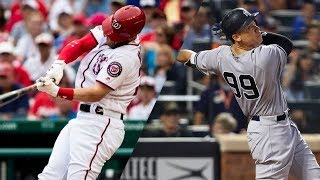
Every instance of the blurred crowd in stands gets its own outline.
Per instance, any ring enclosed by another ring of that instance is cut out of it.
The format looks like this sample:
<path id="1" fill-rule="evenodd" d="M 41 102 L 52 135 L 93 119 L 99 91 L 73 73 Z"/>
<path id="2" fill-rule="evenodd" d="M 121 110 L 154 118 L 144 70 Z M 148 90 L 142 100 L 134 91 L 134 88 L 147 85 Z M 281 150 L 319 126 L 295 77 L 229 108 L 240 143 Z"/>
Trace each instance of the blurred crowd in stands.
<path id="1" fill-rule="evenodd" d="M 221 77 L 211 76 L 205 76 L 174 61 L 180 47 L 196 51 L 214 48 L 222 44 L 229 44 L 221 37 L 213 34 L 211 30 L 214 23 L 220 22 L 224 14 L 230 9 L 242 6 L 252 12 L 260 12 L 257 18 L 257 22 L 262 31 L 269 31 L 281 33 L 292 39 L 295 47 L 288 59 L 288 63 L 281 80 L 291 109 L 291 117 L 298 124 L 301 131 L 307 133 L 320 132 L 320 128 L 316 129 L 314 125 L 319 123 L 320 115 L 317 111 L 317 100 L 320 96 L 320 74 L 319 70 L 320 50 L 320 1 L 301 0 L 211 0 L 148 0 L 3 0 L 0 5 L 0 94 L 33 84 L 40 77 L 44 75 L 63 47 L 73 40 L 80 38 L 89 32 L 91 28 L 101 24 L 104 19 L 124 5 L 131 4 L 141 7 L 146 15 L 146 25 L 139 37 L 141 42 L 143 64 L 141 70 L 142 77 L 137 97 L 129 106 L 126 120 L 145 120 L 149 119 L 148 124 L 157 124 L 162 128 L 145 133 L 145 136 L 195 136 L 195 130 L 190 126 L 206 127 L 199 136 L 213 136 L 218 133 L 244 133 L 247 125 L 247 119 L 242 113 L 231 90 Z M 0 120 L 16 119 L 41 120 L 47 119 L 54 121 L 74 118 L 78 109 L 78 103 L 52 97 L 46 94 L 34 91 L 5 106 L 0 107 Z M 74 87 L 75 73 L 81 59 L 81 57 L 66 68 L 60 87 Z M 184 97 L 184 101 L 156 101 L 157 97 L 166 95 L 180 95 Z M 196 94 L 200 98 L 196 101 L 188 97 Z"/>

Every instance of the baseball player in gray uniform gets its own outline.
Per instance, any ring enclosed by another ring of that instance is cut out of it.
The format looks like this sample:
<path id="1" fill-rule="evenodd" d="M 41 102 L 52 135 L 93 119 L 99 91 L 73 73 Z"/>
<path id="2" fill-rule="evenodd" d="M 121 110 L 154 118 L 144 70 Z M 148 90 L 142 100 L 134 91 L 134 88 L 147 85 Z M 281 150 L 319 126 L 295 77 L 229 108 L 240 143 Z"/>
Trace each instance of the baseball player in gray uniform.
<path id="1" fill-rule="evenodd" d="M 64 98 L 70 100 L 77 100 L 81 102 L 79 111 L 76 118 L 69 121 L 60 133 L 54 145 L 48 164 L 38 176 L 39 180 L 93 180 L 97 178 L 105 162 L 112 157 L 112 156 L 122 143 L 124 138 L 124 126 L 123 119 L 127 107 L 136 94 L 140 81 L 140 69 L 141 65 L 140 48 L 138 36 L 145 24 L 145 16 L 142 10 L 135 6 L 128 5 L 118 10 L 112 15 L 105 19 L 101 25 L 95 27 L 84 37 L 68 44 L 61 52 L 58 58 L 47 72 L 45 77 L 39 79 L 43 84 L 37 86 L 38 90 L 45 92 L 55 97 Z M 63 76 L 62 72 L 65 65 L 73 61 L 84 52 L 88 52 L 81 61 L 78 71 L 75 84 L 76 88 L 64 88 L 57 86 Z"/>
<path id="2" fill-rule="evenodd" d="M 180 62 L 197 69 L 206 75 L 215 74 L 223 76 L 226 82 L 232 89 L 243 112 L 248 118 L 249 122 L 247 130 L 247 138 L 252 157 L 255 161 L 256 167 L 256 179 L 273 179 L 280 180 L 287 179 L 289 174 L 291 174 L 301 180 L 320 180 L 320 168 L 311 150 L 303 139 L 295 124 L 290 120 L 287 103 L 281 87 L 280 80 L 281 74 L 286 64 L 288 56 L 292 49 L 292 42 L 287 38 L 279 34 L 271 33 L 261 32 L 254 19 L 258 13 L 251 14 L 246 10 L 242 8 L 236 8 L 227 13 L 220 24 L 220 27 L 226 38 L 232 41 L 232 46 L 223 45 L 215 49 L 201 51 L 197 53 L 186 49 L 179 52 L 177 59 Z"/>

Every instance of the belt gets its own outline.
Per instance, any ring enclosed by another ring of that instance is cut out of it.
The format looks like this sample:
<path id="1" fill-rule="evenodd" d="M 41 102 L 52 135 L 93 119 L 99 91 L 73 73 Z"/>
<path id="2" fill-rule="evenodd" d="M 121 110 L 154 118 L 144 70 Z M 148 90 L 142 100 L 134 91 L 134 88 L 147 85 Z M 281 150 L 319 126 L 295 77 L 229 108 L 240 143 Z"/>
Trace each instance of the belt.
<path id="1" fill-rule="evenodd" d="M 96 106 L 95 110 L 94 108 L 94 113 L 96 114 L 109 116 L 115 118 L 123 120 L 124 114 L 115 112 L 113 111 L 104 110 L 101 106 Z M 91 113 L 91 105 L 85 104 L 81 104 L 80 107 L 80 111 Z"/>
<path id="2" fill-rule="evenodd" d="M 285 120 L 287 116 L 286 113 L 281 114 L 283 115 L 276 116 L 276 120 L 279 121 Z M 260 116 L 253 116 L 251 120 L 258 121 L 260 121 Z"/>

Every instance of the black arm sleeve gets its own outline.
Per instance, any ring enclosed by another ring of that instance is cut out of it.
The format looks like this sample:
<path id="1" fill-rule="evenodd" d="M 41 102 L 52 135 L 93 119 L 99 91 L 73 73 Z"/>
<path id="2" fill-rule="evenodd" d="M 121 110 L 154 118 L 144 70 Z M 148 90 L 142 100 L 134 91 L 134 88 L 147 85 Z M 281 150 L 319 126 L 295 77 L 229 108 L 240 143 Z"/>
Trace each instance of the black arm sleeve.
<path id="1" fill-rule="evenodd" d="M 267 32 L 269 33 L 263 33 L 262 37 L 263 39 L 263 40 L 262 44 L 267 45 L 272 44 L 276 44 L 283 48 L 288 56 L 291 52 L 293 47 L 292 41 L 286 37 L 282 35 L 274 33 Z"/>

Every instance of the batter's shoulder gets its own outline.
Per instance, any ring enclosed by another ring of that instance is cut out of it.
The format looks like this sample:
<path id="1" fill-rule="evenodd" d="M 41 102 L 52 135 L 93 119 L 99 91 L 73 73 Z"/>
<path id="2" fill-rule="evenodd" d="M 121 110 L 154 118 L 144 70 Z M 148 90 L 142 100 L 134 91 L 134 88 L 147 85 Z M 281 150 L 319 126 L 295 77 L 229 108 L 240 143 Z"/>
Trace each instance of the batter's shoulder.
<path id="1" fill-rule="evenodd" d="M 222 52 L 229 51 L 230 50 L 230 46 L 226 45 L 222 45 L 216 48 L 210 49 L 213 51 Z"/>
<path id="2" fill-rule="evenodd" d="M 279 62 L 284 61 L 286 61 L 286 55 L 282 48 L 275 44 L 272 44 L 268 45 L 261 45 L 258 47 L 254 49 L 253 58 L 258 66 L 262 68 L 268 70 L 270 67 L 271 69 L 279 65 Z"/>
<path id="3" fill-rule="evenodd" d="M 202 53 L 203 54 L 208 54 L 210 56 L 215 56 L 223 54 L 228 52 L 229 50 L 230 52 L 230 46 L 224 45 L 223 45 L 219 46 L 219 47 L 208 50 L 201 51 L 196 54 L 198 54 Z"/>
<path id="4" fill-rule="evenodd" d="M 261 45 L 256 48 L 255 49 L 254 51 L 258 53 L 260 53 L 264 55 L 272 54 L 277 53 L 285 53 L 285 51 L 280 46 L 276 44 L 264 45 L 263 44 Z"/>
<path id="5" fill-rule="evenodd" d="M 119 48 L 114 49 L 112 54 L 111 55 L 112 59 L 115 59 L 120 60 L 128 64 L 134 65 L 136 62 L 140 62 L 139 55 L 139 50 L 131 47 L 132 48 L 128 48 L 130 49 L 124 47 L 122 48 L 119 47 Z"/>
<path id="6" fill-rule="evenodd" d="M 220 49 L 218 48 L 223 49 L 230 49 L 230 46 L 228 45 L 221 45 L 218 47 L 213 49 Z"/>

